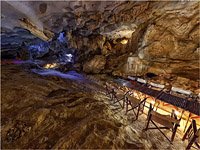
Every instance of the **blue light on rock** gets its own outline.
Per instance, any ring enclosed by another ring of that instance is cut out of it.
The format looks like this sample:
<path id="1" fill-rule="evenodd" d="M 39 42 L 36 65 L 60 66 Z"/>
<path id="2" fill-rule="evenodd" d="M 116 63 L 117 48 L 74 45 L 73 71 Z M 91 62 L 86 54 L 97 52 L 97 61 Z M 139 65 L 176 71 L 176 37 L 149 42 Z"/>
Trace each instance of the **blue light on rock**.
<path id="1" fill-rule="evenodd" d="M 38 42 L 37 44 L 31 45 L 29 47 L 30 55 L 31 59 L 43 59 L 48 62 L 46 68 L 57 68 L 57 67 L 62 66 L 69 65 L 70 67 L 73 63 L 74 64 L 75 59 L 74 55 L 75 53 L 74 49 L 70 49 L 68 48 L 67 39 L 65 36 L 65 32 L 60 32 L 57 37 L 51 40 L 53 41 L 47 42 Z M 56 67 L 55 66 L 54 64 L 56 64 Z"/>
<path id="2" fill-rule="evenodd" d="M 66 79 L 76 80 L 83 81 L 85 82 L 86 80 L 86 78 L 82 75 L 74 71 L 70 71 L 66 73 L 63 73 L 59 71 L 52 69 L 47 69 L 43 70 L 39 69 L 32 69 L 33 72 L 43 76 L 56 76 Z"/>
<path id="3" fill-rule="evenodd" d="M 57 38 L 59 42 L 63 43 L 67 42 L 66 41 L 65 37 L 64 32 L 61 32 L 58 37 L 59 38 Z"/>
<path id="4" fill-rule="evenodd" d="M 73 60 L 73 55 L 71 54 L 67 54 L 65 55 L 66 57 L 68 62 L 72 62 Z"/>
<path id="5" fill-rule="evenodd" d="M 59 54 L 59 59 L 58 60 L 60 64 L 65 64 L 74 63 L 74 58 L 72 54 L 70 53 L 63 52 Z"/>
<path id="6" fill-rule="evenodd" d="M 29 48 L 30 53 L 32 58 L 36 58 L 41 57 L 45 54 L 49 52 L 49 44 L 46 42 L 42 42 L 34 45 L 30 45 Z"/>

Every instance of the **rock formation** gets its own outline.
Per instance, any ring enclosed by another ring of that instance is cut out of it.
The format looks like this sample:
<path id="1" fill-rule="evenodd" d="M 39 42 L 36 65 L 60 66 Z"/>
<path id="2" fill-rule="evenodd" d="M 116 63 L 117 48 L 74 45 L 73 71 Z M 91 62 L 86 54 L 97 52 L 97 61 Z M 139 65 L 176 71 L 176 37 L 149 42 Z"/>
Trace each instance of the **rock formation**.
<path id="1" fill-rule="evenodd" d="M 7 149 L 13 149 L 17 148 L 24 149 L 52 149 L 50 148 L 57 149 L 100 149 L 105 148 L 109 149 L 114 148 L 116 149 L 121 148 L 145 148 L 144 144 L 140 141 L 132 142 L 127 142 L 123 137 L 124 133 L 123 124 L 112 116 L 113 112 L 108 107 L 104 100 L 106 97 L 103 93 L 104 89 L 95 83 L 89 82 L 90 83 L 74 81 L 68 79 L 64 80 L 55 76 L 48 77 L 44 77 L 34 74 L 32 74 L 28 71 L 24 71 L 24 68 L 16 65 L 12 65 L 8 66 L 2 66 L 2 97 L 1 130 L 2 148 Z"/>
<path id="2" fill-rule="evenodd" d="M 84 1 L 2 1 L 1 26 L 1 53 L 2 59 L 19 59 L 26 60 L 30 58 L 39 62 L 52 63 L 64 72 L 72 69 L 84 73 L 91 74 L 94 76 L 100 74 L 123 77 L 132 76 L 140 76 L 148 79 L 156 83 L 172 86 L 191 91 L 196 94 L 200 94 L 199 81 L 200 35 L 200 2 L 196 1 Z M 74 82 L 67 80 L 63 80 L 57 77 L 49 77 L 45 78 L 28 72 L 32 66 L 25 66 L 26 71 L 22 70 L 19 66 L 3 66 L 2 73 L 2 118 L 1 122 L 2 132 L 2 148 L 6 148 L 10 149 L 15 148 L 43 148 L 47 149 L 54 148 L 69 148 L 67 149 L 80 148 L 91 149 L 98 148 L 117 149 L 122 148 L 155 149 L 160 147 L 154 143 L 147 141 L 135 132 L 133 142 L 127 141 L 120 135 L 129 136 L 124 134 L 123 124 L 117 120 L 110 117 L 112 113 L 108 109 L 106 103 L 101 102 L 102 96 L 99 92 L 97 97 L 93 82 L 89 82 L 85 85 L 78 82 Z M 169 147 L 161 147 L 161 149 L 169 149 Z M 36 66 L 40 68 L 44 66 Z"/>
<path id="3" fill-rule="evenodd" d="M 88 2 L 81 1 L 77 2 L 56 2 L 56 6 L 54 2 L 16 2 L 2 2 L 3 8 L 3 13 L 2 26 L 8 28 L 6 25 L 8 21 L 15 22 L 14 26 L 19 26 L 16 19 L 22 19 L 21 16 L 28 20 L 27 25 L 32 23 L 37 27 L 33 30 L 30 28 L 26 28 L 34 34 L 38 28 L 37 36 L 47 40 L 44 36 L 51 38 L 52 36 L 51 32 L 59 33 L 64 30 L 66 31 L 70 47 L 77 49 L 78 62 L 83 62 L 87 63 L 96 55 L 103 55 L 106 57 L 106 61 L 111 67 L 106 64 L 106 69 L 112 72 L 125 72 L 122 70 L 127 61 L 122 61 L 115 64 L 110 64 L 110 60 L 118 58 L 121 54 L 128 59 L 128 54 L 131 52 L 137 55 L 141 59 L 143 60 L 145 68 L 142 74 L 149 72 L 157 74 L 172 74 L 195 80 L 199 80 L 198 76 L 199 68 L 198 64 L 199 58 L 199 6 L 199 2 L 122 2 L 124 1 L 116 2 Z M 121 42 L 125 37 L 128 41 L 127 44 L 122 44 Z M 23 14 L 27 9 L 33 13 Z M 16 15 L 12 16 L 9 14 L 15 10 Z M 97 72 L 108 72 L 101 69 Z M 5 8 L 12 8 L 12 11 L 9 11 Z M 26 21 L 23 22 L 23 28 L 26 24 Z M 113 68 L 114 65 L 118 66 Z"/>
<path id="4" fill-rule="evenodd" d="M 10 48 L 16 47 L 23 41 L 27 41 L 30 37 L 13 34 L 12 27 L 20 26 L 19 18 L 23 21 L 23 26 L 38 37 L 48 41 L 52 37 L 54 33 L 57 34 L 62 31 L 66 32 L 66 37 L 68 41 L 68 48 L 76 49 L 76 56 L 75 67 L 87 72 L 104 73 L 108 73 L 116 76 L 139 75 L 143 76 L 148 73 L 152 73 L 156 75 L 165 75 L 169 74 L 180 78 L 187 79 L 197 82 L 199 81 L 199 49 L 200 30 L 199 22 L 200 18 L 199 13 L 199 2 L 196 1 L 192 2 L 138 2 L 131 1 L 103 2 L 87 2 L 83 1 L 73 2 L 68 2 L 35 2 L 2 2 L 2 34 L 4 41 L 1 47 L 8 47 L 8 43 Z M 140 61 L 141 69 L 137 71 L 126 71 L 129 53 L 133 53 Z M 16 39 L 20 37 L 21 39 L 13 42 L 9 42 L 10 35 L 14 36 Z M 33 24 L 34 28 L 28 28 L 29 24 Z M 97 65 L 101 61 L 101 63 Z"/>
<path id="5" fill-rule="evenodd" d="M 88 62 L 86 62 L 83 66 L 83 71 L 87 73 L 99 73 L 103 70 L 104 70 L 106 62 L 106 60 L 104 56 L 99 55 L 95 55 L 93 59 Z"/>

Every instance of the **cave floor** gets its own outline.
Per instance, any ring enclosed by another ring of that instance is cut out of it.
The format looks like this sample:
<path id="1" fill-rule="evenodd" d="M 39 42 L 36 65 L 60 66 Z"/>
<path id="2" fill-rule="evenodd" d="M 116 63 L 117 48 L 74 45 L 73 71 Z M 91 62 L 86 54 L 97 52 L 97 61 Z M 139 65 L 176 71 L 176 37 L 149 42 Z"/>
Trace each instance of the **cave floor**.
<path id="1" fill-rule="evenodd" d="M 105 96 L 105 92 L 102 87 L 103 81 L 95 82 L 99 79 L 95 77 L 86 80 L 78 81 L 60 78 L 53 76 L 41 76 L 33 73 L 28 70 L 24 70 L 22 66 L 12 65 L 1 65 L 1 78 L 2 84 L 1 93 L 1 133 L 2 149 L 16 149 L 14 148 L 24 149 L 30 148 L 35 149 L 49 148 L 82 149 L 153 149 L 185 149 L 187 143 L 181 141 L 182 134 L 177 133 L 174 141 L 172 145 L 165 139 L 159 131 L 152 130 L 144 132 L 141 130 L 145 127 L 146 115 L 141 115 L 137 121 L 132 122 L 132 114 L 130 113 L 126 115 L 124 110 L 120 109 L 119 105 L 110 103 L 109 99 Z M 171 135 L 167 130 L 165 133 L 169 136 Z"/>

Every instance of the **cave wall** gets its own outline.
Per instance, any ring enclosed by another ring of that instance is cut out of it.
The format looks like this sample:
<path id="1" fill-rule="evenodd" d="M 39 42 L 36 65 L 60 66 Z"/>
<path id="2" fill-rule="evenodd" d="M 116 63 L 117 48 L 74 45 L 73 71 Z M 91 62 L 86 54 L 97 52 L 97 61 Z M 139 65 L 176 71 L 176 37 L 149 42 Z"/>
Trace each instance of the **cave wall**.
<path id="1" fill-rule="evenodd" d="M 200 37 L 199 20 L 200 20 L 199 9 L 200 3 L 196 1 L 184 1 L 178 2 L 174 1 L 168 2 L 149 2 L 129 1 L 114 1 L 110 2 L 102 1 L 93 1 L 89 2 L 83 1 L 76 1 L 54 2 L 42 1 L 44 2 L 2 2 L 2 26 L 4 29 L 4 35 L 9 35 L 7 31 L 14 26 L 26 27 L 32 34 L 37 33 L 37 36 L 43 38 L 51 38 L 53 33 L 58 33 L 65 30 L 70 48 L 76 49 L 76 62 L 75 67 L 89 73 L 107 73 L 118 76 L 137 75 L 143 76 L 147 73 L 153 73 L 157 75 L 169 75 L 179 77 L 176 81 L 183 80 L 195 81 L 195 88 L 198 88 L 198 83 L 196 86 L 196 81 L 199 81 L 199 41 Z M 19 19 L 26 18 L 31 27 L 24 22 L 20 24 Z"/>
<path id="2" fill-rule="evenodd" d="M 88 23 L 87 19 L 85 17 L 85 25 L 93 36 L 89 37 L 82 35 L 71 34 L 71 46 L 84 51 L 81 53 L 87 57 L 90 52 L 93 55 L 102 55 L 106 58 L 105 69 L 111 70 L 115 73 L 122 75 L 123 73 L 127 74 L 127 64 L 127 60 L 130 53 L 136 54 L 145 67 L 141 68 L 140 73 L 152 72 L 156 74 L 173 74 L 196 80 L 199 78 L 199 37 L 199 3 L 197 2 L 129 2 L 129 4 L 122 4 L 112 9 L 112 13 L 109 18 L 105 17 L 105 11 L 99 14 L 94 15 L 93 19 L 98 20 L 99 18 L 103 18 L 107 25 L 102 29 L 104 32 L 97 33 L 93 32 L 93 28 L 90 27 L 93 22 Z M 118 30 L 123 31 L 122 27 L 129 23 L 128 27 L 132 32 L 131 36 L 127 37 L 116 36 Z M 128 39 L 128 43 L 124 45 L 119 42 L 124 37 Z M 107 31 L 113 34 L 104 34 Z M 130 8 L 126 7 L 130 4 Z M 101 70 L 105 72 L 107 70 Z"/>

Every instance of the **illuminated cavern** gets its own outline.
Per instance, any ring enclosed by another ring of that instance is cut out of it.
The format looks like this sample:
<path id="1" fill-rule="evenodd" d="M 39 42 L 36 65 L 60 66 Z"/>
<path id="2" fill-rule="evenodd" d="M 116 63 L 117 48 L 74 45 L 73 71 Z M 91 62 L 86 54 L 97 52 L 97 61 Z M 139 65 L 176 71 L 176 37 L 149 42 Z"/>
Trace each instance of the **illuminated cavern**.
<path id="1" fill-rule="evenodd" d="M 196 1 L 1 1 L 1 149 L 8 149 L 192 149 L 200 145 L 200 90 L 199 86 L 200 30 L 200 2 Z"/>

